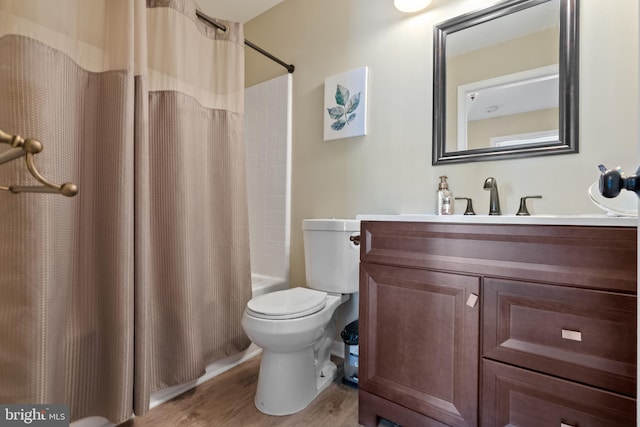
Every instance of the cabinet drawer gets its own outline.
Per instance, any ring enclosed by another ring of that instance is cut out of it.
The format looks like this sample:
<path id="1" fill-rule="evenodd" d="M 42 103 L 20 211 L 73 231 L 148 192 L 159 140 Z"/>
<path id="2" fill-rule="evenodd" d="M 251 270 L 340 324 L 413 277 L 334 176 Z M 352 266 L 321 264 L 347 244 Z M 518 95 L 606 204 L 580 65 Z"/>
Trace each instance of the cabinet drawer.
<path id="1" fill-rule="evenodd" d="M 554 226 L 510 224 L 480 224 L 384 221 L 362 221 L 361 226 L 361 262 L 420 268 L 483 276 L 512 277 L 524 280 L 566 284 L 575 287 L 630 292 L 636 292 L 637 231 L 635 227 L 600 227 Z"/>
<path id="2" fill-rule="evenodd" d="M 636 395 L 636 296 L 543 284 L 485 278 L 483 292 L 483 356 L 500 361 L 592 385 L 631 396 Z"/>
<path id="3" fill-rule="evenodd" d="M 635 425 L 635 399 L 525 370 L 500 363 L 484 360 L 483 365 L 482 412 L 482 426 L 507 426 L 529 427 L 552 426 L 628 427 Z"/>

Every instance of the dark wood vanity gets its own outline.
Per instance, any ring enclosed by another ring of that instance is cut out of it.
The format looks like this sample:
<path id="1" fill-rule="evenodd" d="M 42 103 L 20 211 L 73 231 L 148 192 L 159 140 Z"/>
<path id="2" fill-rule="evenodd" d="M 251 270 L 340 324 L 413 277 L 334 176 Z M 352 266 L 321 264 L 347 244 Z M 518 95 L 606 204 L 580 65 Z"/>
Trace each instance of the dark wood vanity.
<path id="1" fill-rule="evenodd" d="M 598 426 L 636 426 L 636 297 L 637 229 L 633 226 L 607 226 L 381 221 L 361 221 L 359 401 L 359 423 L 365 427 L 377 426 L 381 418 L 403 426 Z"/>

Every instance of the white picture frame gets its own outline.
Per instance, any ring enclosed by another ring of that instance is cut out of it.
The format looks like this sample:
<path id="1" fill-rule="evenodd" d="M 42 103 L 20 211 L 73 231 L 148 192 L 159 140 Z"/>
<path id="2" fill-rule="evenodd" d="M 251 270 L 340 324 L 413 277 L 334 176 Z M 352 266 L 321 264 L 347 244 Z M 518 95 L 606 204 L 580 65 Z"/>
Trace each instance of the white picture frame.
<path id="1" fill-rule="evenodd" d="M 351 71 L 325 78 L 324 89 L 324 141 L 346 138 L 365 135 L 367 130 L 367 91 L 368 67 L 365 66 Z"/>

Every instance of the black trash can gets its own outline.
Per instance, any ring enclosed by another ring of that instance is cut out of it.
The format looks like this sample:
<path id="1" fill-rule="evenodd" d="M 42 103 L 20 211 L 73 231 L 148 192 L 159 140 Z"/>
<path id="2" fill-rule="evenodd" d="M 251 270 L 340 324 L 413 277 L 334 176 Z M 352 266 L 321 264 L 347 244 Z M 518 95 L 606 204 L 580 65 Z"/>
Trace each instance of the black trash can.
<path id="1" fill-rule="evenodd" d="M 345 345 L 344 355 L 345 353 L 344 364 L 344 376 L 342 380 L 343 383 L 354 387 L 358 387 L 358 357 L 359 353 L 358 340 L 358 320 L 355 320 L 347 325 L 341 333 L 341 336 Z"/>

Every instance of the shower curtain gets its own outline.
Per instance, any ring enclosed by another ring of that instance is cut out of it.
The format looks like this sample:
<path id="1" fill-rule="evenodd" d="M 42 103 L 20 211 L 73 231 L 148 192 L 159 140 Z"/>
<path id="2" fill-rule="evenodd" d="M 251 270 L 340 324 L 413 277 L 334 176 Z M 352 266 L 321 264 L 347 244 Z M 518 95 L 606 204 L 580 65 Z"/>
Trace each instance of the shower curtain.
<path id="1" fill-rule="evenodd" d="M 43 175 L 56 182 L 70 181 L 78 184 L 79 194 L 73 198 L 41 193 L 22 194 L 0 193 L 0 403 L 64 403 L 70 406 L 72 420 L 98 415 L 118 423 L 148 410 L 150 392 L 202 376 L 208 363 L 245 349 L 249 344 L 239 322 L 251 293 L 247 207 L 242 130 L 244 61 L 242 25 L 226 22 L 227 32 L 212 29 L 195 18 L 196 4 L 189 0 L 0 0 L 0 130 L 41 140 L 45 148 L 35 159 Z M 21 159 L 0 166 L 0 185 L 34 184 Z"/>

